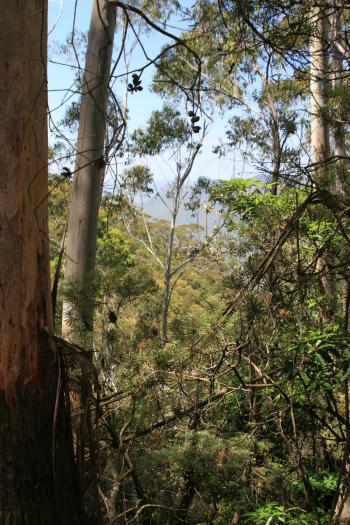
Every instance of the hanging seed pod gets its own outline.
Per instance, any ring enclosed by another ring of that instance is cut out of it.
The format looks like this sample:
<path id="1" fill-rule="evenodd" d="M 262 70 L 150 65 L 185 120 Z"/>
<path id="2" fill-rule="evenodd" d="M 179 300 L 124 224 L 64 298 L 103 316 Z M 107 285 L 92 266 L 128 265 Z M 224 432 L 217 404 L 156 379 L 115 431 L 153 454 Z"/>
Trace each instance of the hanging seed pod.
<path id="1" fill-rule="evenodd" d="M 94 165 L 99 169 L 101 169 L 105 167 L 106 166 L 106 162 L 104 157 L 103 156 L 95 160 Z"/>
<path id="2" fill-rule="evenodd" d="M 132 77 L 133 85 L 135 86 L 139 86 L 141 83 L 140 77 L 136 74 L 133 74 Z"/>
<path id="3" fill-rule="evenodd" d="M 141 85 L 141 80 L 139 75 L 135 73 L 132 76 L 132 83 L 128 83 L 127 91 L 131 93 L 132 94 L 138 91 L 143 91 L 143 87 Z"/>
<path id="4" fill-rule="evenodd" d="M 68 178 L 71 178 L 72 177 L 72 173 L 70 169 L 67 167 L 63 167 L 62 169 L 61 176 Z"/>
<path id="5" fill-rule="evenodd" d="M 116 324 L 117 318 L 115 312 L 114 312 L 111 310 L 110 309 L 108 315 L 109 318 L 109 322 L 113 324 Z"/>

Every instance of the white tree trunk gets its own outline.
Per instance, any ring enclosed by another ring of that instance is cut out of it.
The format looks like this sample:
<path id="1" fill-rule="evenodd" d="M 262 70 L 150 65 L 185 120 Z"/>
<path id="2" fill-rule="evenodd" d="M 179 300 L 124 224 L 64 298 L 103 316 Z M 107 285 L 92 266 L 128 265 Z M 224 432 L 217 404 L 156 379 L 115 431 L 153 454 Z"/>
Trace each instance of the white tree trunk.
<path id="1" fill-rule="evenodd" d="M 327 162 L 330 156 L 330 129 L 327 114 L 327 85 L 329 81 L 329 67 L 327 53 L 329 42 L 329 21 L 322 7 L 315 7 L 313 11 L 314 22 L 313 33 L 310 42 L 310 62 L 311 126 L 311 157 L 313 165 L 312 177 L 318 188 L 332 189 L 335 185 L 327 168 Z M 330 267 L 332 263 L 332 256 L 328 252 L 320 256 L 317 262 L 317 266 L 324 292 L 328 299 L 327 308 L 324 312 L 324 316 L 329 318 L 333 316 L 337 308 L 336 276 Z"/>
<path id="2" fill-rule="evenodd" d="M 329 185 L 331 181 L 328 178 L 327 169 L 325 163 L 330 156 L 329 127 L 328 121 L 326 116 L 327 100 L 327 82 L 329 71 L 327 56 L 328 38 L 328 22 L 320 7 L 316 7 L 313 12 L 314 18 L 314 31 L 310 41 L 310 88 L 311 98 L 310 102 L 311 116 L 311 157 L 314 164 L 316 182 L 321 185 Z"/>
<path id="3" fill-rule="evenodd" d="M 175 234 L 177 213 L 178 209 L 178 201 L 180 197 L 179 189 L 175 190 L 177 191 L 174 201 L 174 206 L 172 212 L 172 216 L 171 220 L 169 237 L 168 241 L 167 252 L 164 275 L 164 284 L 162 304 L 162 331 L 161 335 L 163 344 L 167 343 L 168 333 L 168 317 L 169 313 L 170 293 L 172 263 L 172 261 Z"/>

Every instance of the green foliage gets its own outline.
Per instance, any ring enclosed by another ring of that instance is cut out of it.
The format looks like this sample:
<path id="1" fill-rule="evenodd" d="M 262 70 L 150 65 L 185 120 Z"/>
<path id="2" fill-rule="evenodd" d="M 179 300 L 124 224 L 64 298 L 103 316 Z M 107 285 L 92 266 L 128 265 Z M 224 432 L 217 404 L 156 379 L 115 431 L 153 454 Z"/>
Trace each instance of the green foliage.
<path id="1" fill-rule="evenodd" d="M 276 525 L 280 524 L 291 525 L 313 525 L 317 523 L 321 525 L 326 525 L 328 522 L 328 517 L 324 515 L 323 509 L 317 509 L 315 512 L 309 513 L 298 508 L 286 508 L 273 502 L 271 502 L 266 505 L 257 509 L 256 511 L 249 513 L 245 515 L 248 519 L 247 525 Z"/>
<path id="2" fill-rule="evenodd" d="M 141 165 L 135 165 L 130 168 L 125 170 L 123 174 L 123 180 L 121 186 L 122 191 L 125 190 L 132 196 L 134 196 L 141 191 L 142 194 L 149 195 L 153 193 L 153 189 L 151 185 L 153 181 L 153 175 L 151 171 L 147 166 Z"/>
<path id="3" fill-rule="evenodd" d="M 170 106 L 165 105 L 162 110 L 153 112 L 144 129 L 139 128 L 132 133 L 131 138 L 130 151 L 135 154 L 140 155 L 155 155 L 160 153 L 166 149 L 171 148 L 175 149 L 185 142 L 189 140 L 190 136 L 190 126 L 181 116 L 180 112 L 174 109 Z"/>
<path id="4" fill-rule="evenodd" d="M 61 123 L 63 126 L 71 129 L 77 131 L 78 126 L 79 122 L 80 108 L 80 102 L 75 102 L 73 101 L 68 107 L 62 120 Z"/>
<path id="5" fill-rule="evenodd" d="M 125 268 L 133 266 L 135 263 L 135 259 L 133 255 L 130 251 L 129 244 L 122 232 L 115 227 L 108 225 L 108 218 L 105 216 L 101 216 L 99 222 L 99 235 L 97 243 L 97 263 L 101 265 L 101 267 L 113 269 L 117 274 L 125 271 Z"/>

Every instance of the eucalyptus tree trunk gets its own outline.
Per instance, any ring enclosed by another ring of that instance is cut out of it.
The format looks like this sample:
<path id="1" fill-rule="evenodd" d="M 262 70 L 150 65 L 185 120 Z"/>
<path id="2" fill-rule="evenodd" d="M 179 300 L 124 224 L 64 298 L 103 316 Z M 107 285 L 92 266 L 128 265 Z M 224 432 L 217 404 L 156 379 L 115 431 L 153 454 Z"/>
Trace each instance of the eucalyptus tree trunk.
<path id="1" fill-rule="evenodd" d="M 64 389 L 64 367 L 50 335 L 53 328 L 49 281 L 48 227 L 47 202 L 48 189 L 47 104 L 46 58 L 47 50 L 47 0 L 18 0 L 14 2 L 3 2 L 1 6 L 0 27 L 1 54 L 0 59 L 0 157 L 1 161 L 0 180 L 0 525 L 59 525 L 84 523 L 80 519 L 80 500 L 72 447 L 69 416 Z"/>
<path id="2" fill-rule="evenodd" d="M 74 306 L 75 316 L 70 315 L 72 305 L 66 299 L 63 304 L 62 327 L 62 337 L 72 342 L 79 342 L 83 339 L 84 344 L 91 344 L 92 338 L 94 307 L 94 299 L 91 295 L 91 286 L 95 265 L 98 215 L 105 169 L 104 150 L 106 130 L 106 117 L 109 83 L 117 9 L 106 0 L 93 0 L 93 6 L 88 37 L 88 42 L 85 67 L 82 80 L 82 92 L 74 179 L 68 220 L 66 258 L 66 262 L 64 278 L 65 286 L 73 286 L 76 299 Z M 73 432 L 74 446 L 80 481 L 83 482 L 85 465 L 85 450 L 90 416 L 89 409 L 89 402 L 91 391 L 90 385 L 85 380 L 77 391 L 71 391 L 72 406 L 76 414 L 73 418 Z M 90 458 L 94 457 L 93 444 L 90 437 Z M 95 483 L 95 501 L 98 502 L 97 483 Z M 99 512 L 98 503 L 95 511 Z"/>
<path id="3" fill-rule="evenodd" d="M 310 68 L 311 118 L 311 151 L 312 161 L 314 164 L 316 181 L 320 186 L 329 187 L 331 183 L 328 174 L 326 163 L 330 155 L 329 123 L 326 117 L 327 99 L 327 83 L 329 76 L 329 67 L 327 55 L 328 41 L 328 21 L 320 7 L 316 7 L 313 11 L 314 22 L 313 33 L 310 43 Z"/>
<path id="4" fill-rule="evenodd" d="M 172 212 L 168 242 L 167 248 L 167 252 L 164 271 L 164 285 L 162 303 L 162 328 L 161 332 L 163 344 L 167 342 L 168 334 L 168 321 L 170 297 L 170 290 L 172 271 L 172 263 L 173 251 L 176 227 L 176 221 L 179 208 L 180 190 L 177 183 L 175 198 L 174 196 L 174 204 Z"/>
<path id="5" fill-rule="evenodd" d="M 340 109 L 333 124 L 334 154 L 337 158 L 336 167 L 336 189 L 341 198 L 347 198 L 349 193 L 349 184 L 347 171 L 348 163 L 346 159 L 347 150 L 346 145 L 346 132 L 344 122 L 345 112 L 342 105 L 337 104 Z M 335 91 L 343 85 L 344 68 L 343 57 L 337 45 L 341 39 L 341 13 L 336 9 L 332 16 L 332 51 L 333 55 L 332 66 L 332 84 Z M 349 299 L 350 291 L 349 289 L 350 275 L 344 275 L 341 281 L 342 289 L 342 295 L 344 326 L 347 331 L 349 322 Z"/>
<path id="6" fill-rule="evenodd" d="M 317 187 L 330 190 L 336 186 L 331 178 L 330 171 L 327 167 L 327 162 L 330 156 L 330 129 L 326 113 L 327 105 L 327 89 L 329 81 L 329 67 L 327 53 L 329 42 L 329 21 L 322 7 L 314 7 L 313 12 L 314 21 L 313 32 L 310 43 L 310 83 L 311 105 L 311 154 L 313 165 L 313 177 Z M 337 302 L 336 279 L 332 267 L 332 256 L 328 251 L 318 257 L 317 264 L 317 269 L 320 275 L 324 292 L 328 299 L 327 309 L 323 312 L 324 318 L 331 318 L 337 310 Z"/>
<path id="7" fill-rule="evenodd" d="M 279 119 L 276 101 L 273 91 L 270 86 L 270 82 L 268 78 L 267 72 L 263 72 L 257 64 L 256 70 L 262 82 L 265 93 L 267 106 L 269 114 L 269 118 L 264 119 L 271 133 L 272 147 L 272 161 L 271 184 L 272 182 L 271 194 L 277 195 L 278 191 L 278 187 L 280 180 L 280 172 L 282 157 L 282 151 L 283 145 L 281 144 Z"/>
<path id="8" fill-rule="evenodd" d="M 346 414 L 346 433 L 347 439 L 344 452 L 344 456 L 342 468 L 342 477 L 336 502 L 332 524 L 337 525 L 348 525 L 350 521 L 350 433 L 349 416 Z M 345 127 L 343 123 L 343 110 L 341 109 L 333 125 L 334 153 L 338 159 L 336 165 L 336 189 L 341 198 L 348 197 L 349 185 L 347 180 L 346 165 L 347 163 L 345 159 L 346 155 Z M 333 88 L 336 89 L 342 86 L 344 71 L 343 57 L 338 48 L 337 43 L 340 38 L 341 32 L 341 13 L 336 8 L 332 16 L 332 45 L 333 59 L 332 64 Z M 349 326 L 349 275 L 344 275 L 341 283 L 342 287 L 343 303 L 344 330 L 348 330 Z M 349 411 L 349 381 L 345 378 L 344 385 L 345 410 Z"/>
<path id="9" fill-rule="evenodd" d="M 277 195 L 278 191 L 278 187 L 280 179 L 281 160 L 282 154 L 282 150 L 279 131 L 279 127 L 278 114 L 274 98 L 267 86 L 267 101 L 269 109 L 270 115 L 270 120 L 269 122 L 271 131 L 272 139 L 273 158 L 272 163 L 272 179 L 271 181 L 273 185 L 271 191 L 272 195 Z"/>
<path id="10" fill-rule="evenodd" d="M 104 148 L 106 131 L 106 115 L 108 96 L 108 91 L 116 18 L 116 8 L 106 0 L 94 0 L 88 38 L 85 68 L 82 81 L 82 94 L 75 171 L 69 215 L 67 235 L 66 263 L 64 279 L 65 283 L 75 285 L 82 293 L 78 308 L 78 320 L 85 330 L 92 331 L 94 310 L 91 299 L 86 292 L 95 266 L 97 235 L 97 222 L 103 181 L 105 169 Z M 62 329 L 63 338 L 74 339 L 74 323 L 70 326 L 69 320 L 70 305 L 65 301 L 63 306 Z"/>

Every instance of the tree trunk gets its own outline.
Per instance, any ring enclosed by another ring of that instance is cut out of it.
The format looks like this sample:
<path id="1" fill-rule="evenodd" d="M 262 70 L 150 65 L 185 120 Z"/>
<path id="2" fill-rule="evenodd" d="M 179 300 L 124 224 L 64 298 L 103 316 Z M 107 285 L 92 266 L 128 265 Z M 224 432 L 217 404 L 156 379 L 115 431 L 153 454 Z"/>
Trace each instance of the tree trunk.
<path id="1" fill-rule="evenodd" d="M 94 0 L 89 32 L 85 68 L 83 82 L 75 172 L 68 223 L 67 240 L 67 255 L 64 280 L 66 284 L 71 283 L 77 286 L 84 293 L 95 266 L 97 234 L 97 222 L 105 167 L 104 148 L 106 129 L 106 115 L 108 96 L 108 88 L 116 20 L 116 8 L 105 0 Z M 92 331 L 94 310 L 91 298 L 87 296 L 79 301 L 79 320 L 82 324 L 83 330 Z M 65 300 L 63 307 L 62 332 L 64 338 L 71 339 L 74 335 L 74 324 L 70 327 L 68 322 L 70 306 Z"/>
<path id="2" fill-rule="evenodd" d="M 336 501 L 333 519 L 333 523 L 337 525 L 348 525 L 350 522 L 350 460 L 349 447 L 350 439 L 349 414 L 345 413 L 346 425 L 347 442 L 345 447 L 342 474 Z M 333 135 L 334 137 L 334 154 L 338 157 L 336 175 L 336 190 L 342 197 L 347 196 L 349 185 L 347 179 L 347 163 L 345 159 L 346 153 L 345 128 L 342 121 L 343 115 L 342 110 L 334 123 Z M 341 25 L 340 12 L 336 9 L 332 17 L 332 24 L 333 78 L 333 89 L 342 86 L 344 70 L 343 58 L 337 47 L 336 43 L 340 37 Z M 347 331 L 349 327 L 349 275 L 343 275 L 341 282 L 342 289 L 343 317 L 343 328 Z M 346 410 L 348 413 L 349 393 L 349 387 L 348 380 L 344 380 L 344 395 Z M 348 259 L 346 252 L 344 256 Z"/>
<path id="3" fill-rule="evenodd" d="M 338 158 L 336 174 L 336 190 L 342 194 L 346 194 L 348 190 L 346 152 L 345 129 L 344 122 L 345 112 L 343 108 L 341 108 L 334 122 L 333 137 L 334 135 L 334 154 Z M 343 57 L 337 46 L 337 44 L 341 38 L 341 14 L 337 9 L 332 16 L 332 50 L 333 54 L 332 67 L 332 81 L 334 89 L 342 88 L 344 80 L 344 68 Z"/>
<path id="4" fill-rule="evenodd" d="M 62 337 L 70 341 L 86 345 L 92 345 L 92 338 L 94 307 L 94 299 L 91 295 L 91 284 L 95 266 L 97 235 L 97 223 L 105 168 L 104 151 L 109 81 L 116 21 L 116 8 L 104 0 L 94 0 L 89 30 L 85 69 L 82 81 L 82 92 L 75 172 L 68 220 L 67 237 L 66 262 L 64 280 L 66 285 L 75 285 L 77 301 L 75 305 L 77 316 L 70 320 L 70 310 L 72 306 L 68 301 L 64 301 L 62 319 Z M 77 414 L 73 418 L 73 434 L 75 454 L 81 483 L 84 477 L 86 440 L 88 433 L 88 412 L 90 393 L 90 388 L 84 383 L 75 391 L 71 401 Z M 90 457 L 94 453 L 90 449 Z"/>
<path id="5" fill-rule="evenodd" d="M 271 131 L 272 139 L 273 154 L 272 171 L 272 179 L 271 181 L 273 185 L 271 191 L 272 195 L 277 195 L 278 191 L 278 187 L 280 178 L 280 172 L 282 151 L 279 130 L 278 114 L 275 102 L 273 97 L 267 86 L 267 100 L 270 113 L 270 120 L 269 122 Z"/>
<path id="6" fill-rule="evenodd" d="M 80 501 L 73 455 L 69 420 L 64 392 L 64 379 L 63 366 L 49 336 L 53 328 L 50 298 L 49 275 L 47 199 L 47 95 L 46 68 L 47 2 L 43 0 L 17 0 L 17 2 L 3 2 L 1 7 L 0 28 L 1 55 L 0 60 L 0 157 L 1 161 L 0 178 L 0 525 L 72 525 L 80 523 Z"/>
<path id="7" fill-rule="evenodd" d="M 333 124 L 334 150 L 334 154 L 338 158 L 336 166 L 336 190 L 343 197 L 347 197 L 349 186 L 347 172 L 346 150 L 345 129 L 343 118 L 344 111 L 341 107 L 340 114 L 336 115 L 336 118 Z M 332 43 L 333 61 L 332 65 L 333 87 L 335 90 L 342 87 L 343 83 L 344 67 L 342 55 L 338 49 L 336 44 L 339 42 L 341 33 L 341 23 L 340 14 L 337 9 L 332 16 Z M 343 310 L 344 326 L 347 331 L 349 320 L 349 275 L 343 275 L 341 281 L 343 301 L 342 302 Z M 349 258 L 347 254 L 347 259 Z"/>
<path id="8" fill-rule="evenodd" d="M 332 524 L 337 525 L 349 525 L 350 521 L 350 464 L 349 459 L 345 465 L 345 472 L 340 487 Z"/>
<path id="9" fill-rule="evenodd" d="M 327 169 L 327 162 L 330 156 L 329 126 L 326 113 L 327 103 L 327 85 L 329 77 L 329 67 L 327 57 L 327 52 L 329 40 L 328 35 L 328 30 L 329 22 L 321 6 L 313 9 L 314 23 L 314 32 L 310 42 L 310 81 L 311 103 L 311 156 L 313 164 L 313 177 L 317 186 L 321 188 L 331 189 L 335 186 L 330 177 L 330 170 Z M 327 307 L 323 313 L 325 318 L 331 318 L 336 311 L 337 307 L 336 279 L 334 273 L 331 268 L 332 264 L 332 254 L 326 252 L 317 260 L 317 266 L 324 292 L 328 299 Z"/>
<path id="10" fill-rule="evenodd" d="M 328 177 L 328 172 L 326 162 L 330 155 L 329 132 L 329 125 L 325 113 L 327 106 L 327 80 L 329 72 L 327 56 L 328 36 L 328 22 L 320 6 L 313 9 L 314 23 L 314 32 L 310 42 L 310 77 L 311 107 L 311 157 L 314 164 L 315 179 L 318 184 L 329 187 L 331 182 Z"/>
<path id="11" fill-rule="evenodd" d="M 168 327 L 168 316 L 169 312 L 170 292 L 171 274 L 172 264 L 172 258 L 175 234 L 177 212 L 178 208 L 179 191 L 177 188 L 176 193 L 174 207 L 172 212 L 172 216 L 170 228 L 170 232 L 168 242 L 167 252 L 164 275 L 164 286 L 162 302 L 162 341 L 164 345 L 167 341 L 168 333 L 167 329 Z"/>

